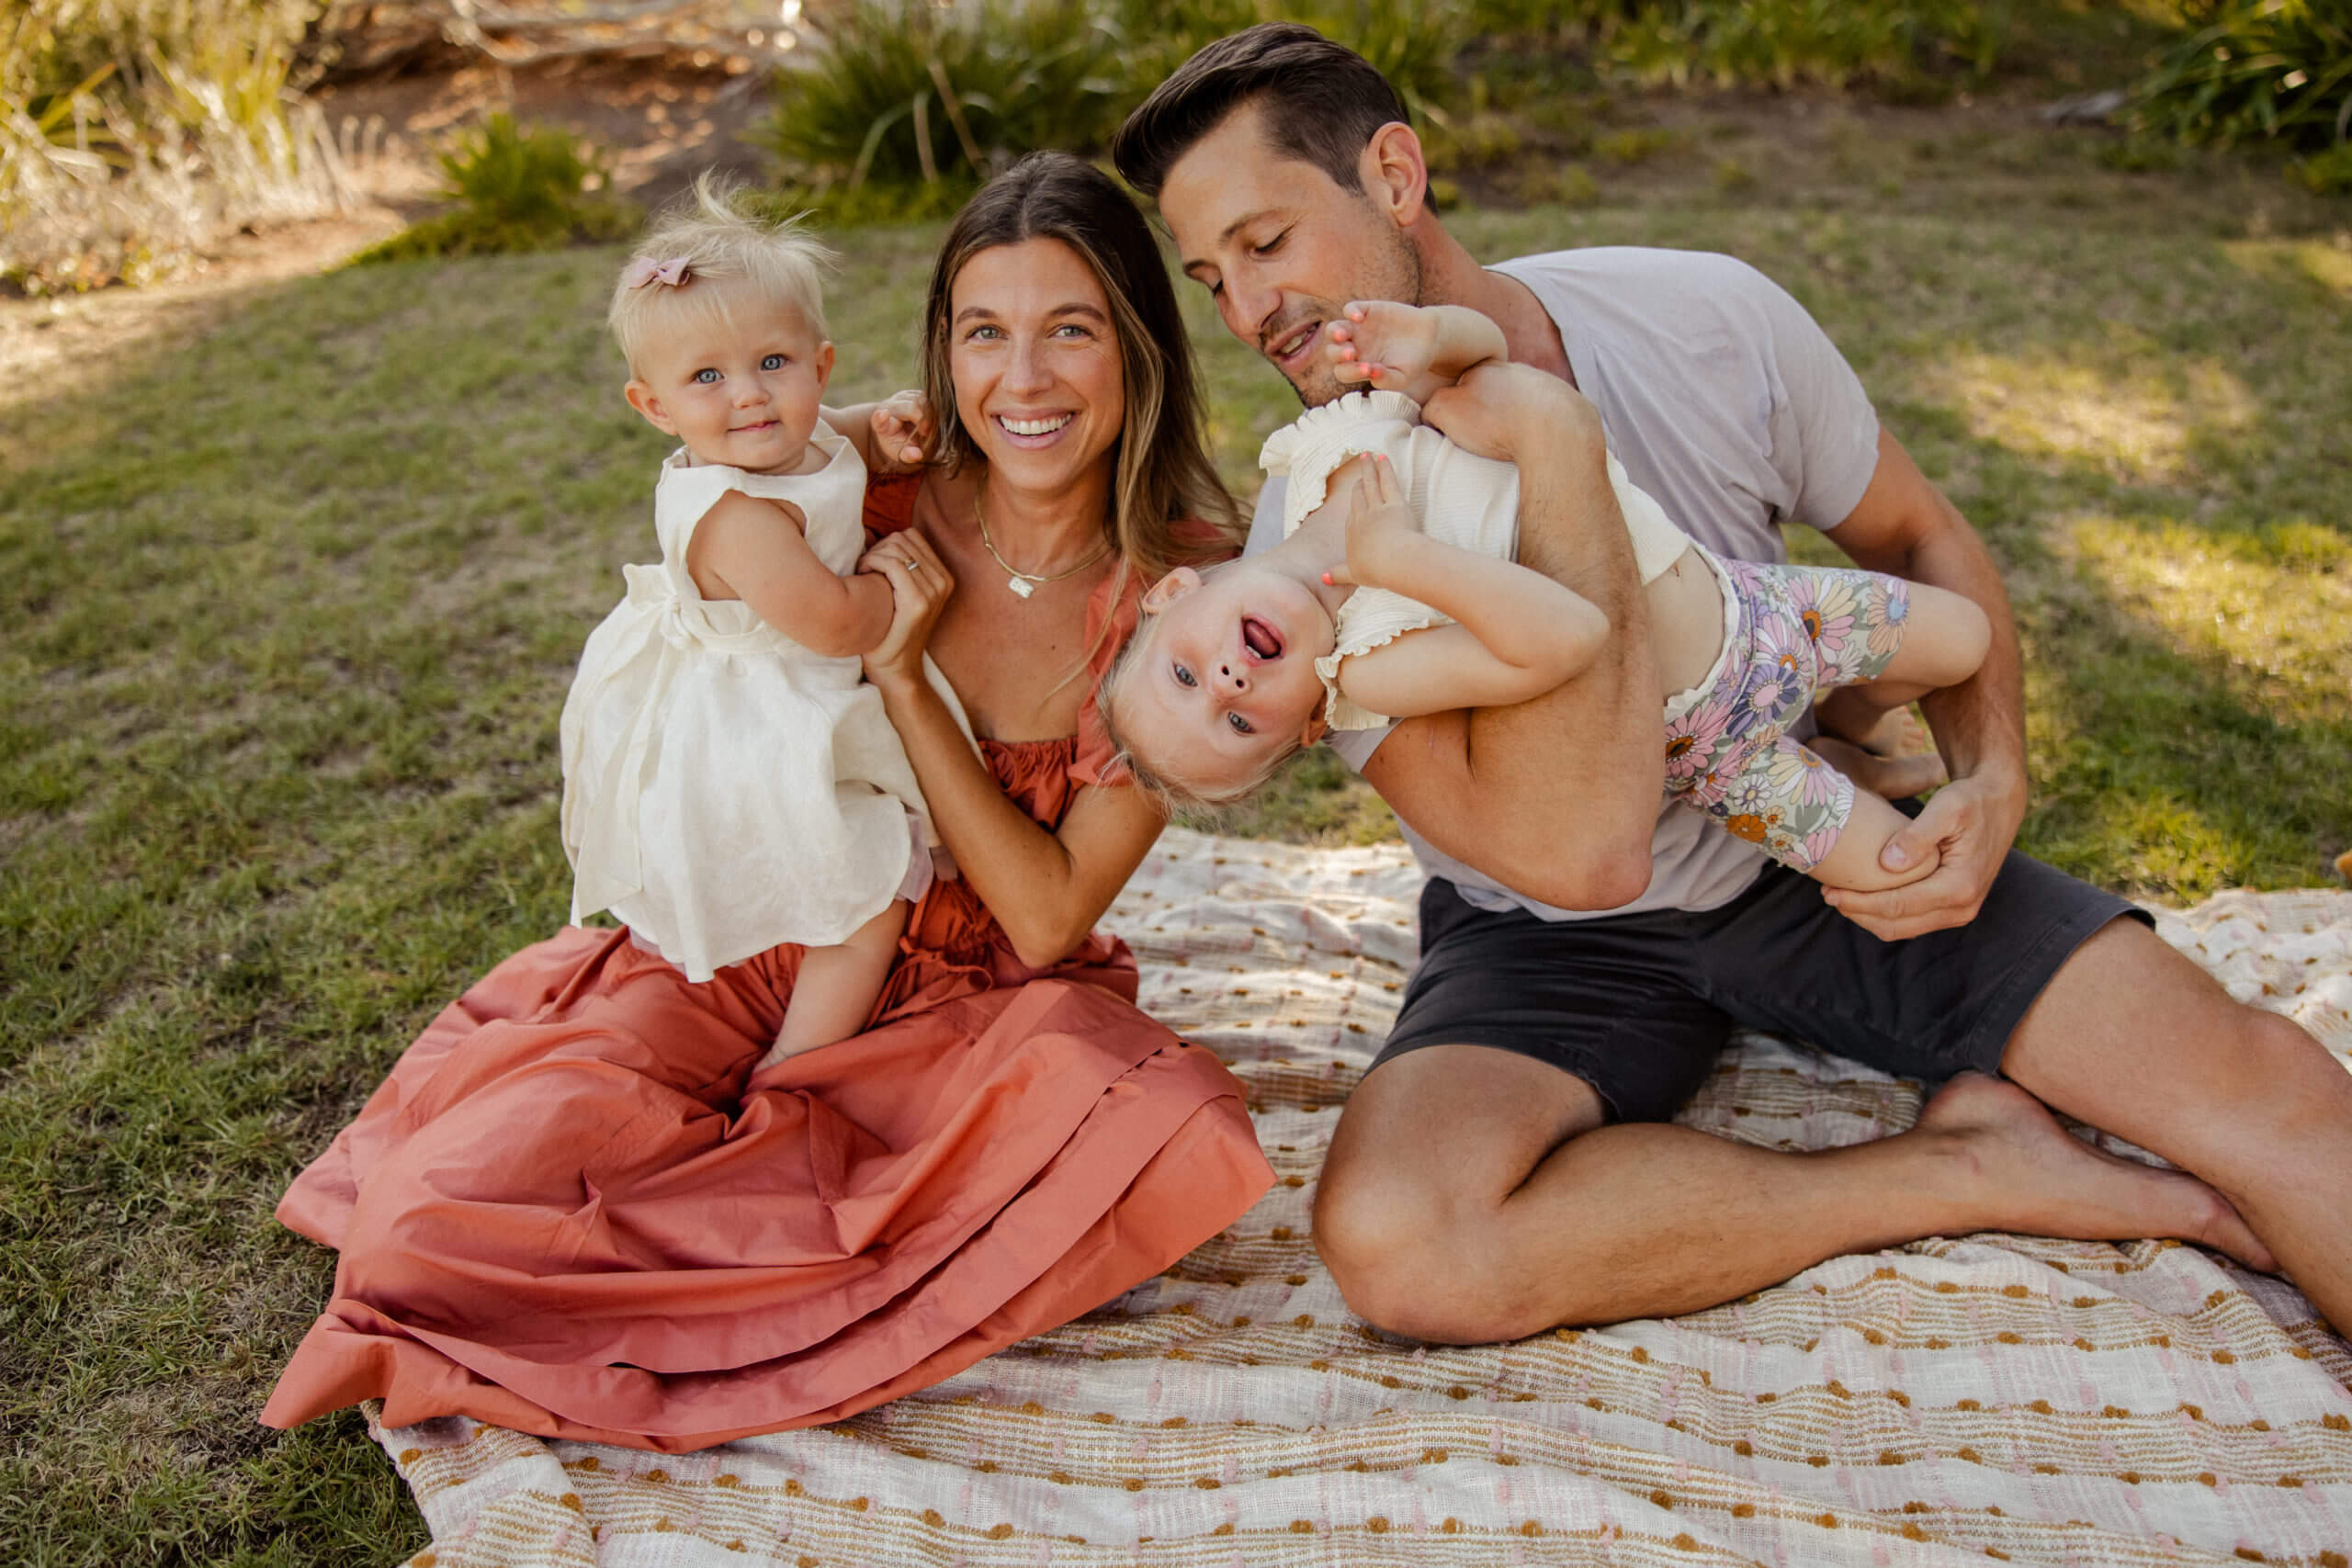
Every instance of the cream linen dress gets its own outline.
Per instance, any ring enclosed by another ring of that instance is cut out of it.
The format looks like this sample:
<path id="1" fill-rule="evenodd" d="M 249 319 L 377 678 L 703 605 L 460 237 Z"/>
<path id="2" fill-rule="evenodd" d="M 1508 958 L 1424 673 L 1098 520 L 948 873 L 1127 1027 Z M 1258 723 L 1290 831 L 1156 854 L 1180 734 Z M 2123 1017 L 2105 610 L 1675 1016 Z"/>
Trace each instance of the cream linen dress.
<path id="1" fill-rule="evenodd" d="M 910 827 L 910 810 L 928 822 L 920 788 L 876 690 L 862 682 L 859 659 L 820 655 L 786 638 L 741 601 L 705 601 L 685 565 L 694 529 L 729 491 L 794 503 L 806 516 L 806 541 L 829 570 L 845 575 L 863 553 L 865 468 L 849 441 L 822 429 L 811 439 L 830 459 L 817 473 L 779 477 L 694 463 L 683 448 L 663 463 L 655 494 L 659 565 L 626 565 L 627 595 L 590 637 L 561 716 L 562 839 L 575 873 L 572 920 L 609 909 L 639 941 L 695 979 L 784 943 L 836 945 L 910 886 L 925 829 Z"/>
<path id="2" fill-rule="evenodd" d="M 1428 536 L 1482 556 L 1516 560 L 1520 478 L 1515 466 L 1469 454 L 1421 421 L 1419 405 L 1400 392 L 1356 391 L 1312 410 L 1267 438 L 1260 463 L 1270 475 L 1287 478 L 1283 523 L 1285 538 L 1324 502 L 1329 475 L 1351 457 L 1372 452 L 1387 456 L 1407 504 Z M 1360 585 L 1338 613 L 1336 649 L 1316 663 L 1327 692 L 1326 721 L 1336 730 L 1378 728 L 1393 721 L 1346 698 L 1338 682 L 1344 660 L 1384 645 L 1399 636 L 1452 620 L 1429 605 L 1390 591 Z M 1645 585 L 1669 569 L 1692 542 L 1651 496 L 1634 485 L 1612 454 L 1607 469 L 1634 546 L 1638 574 Z"/>

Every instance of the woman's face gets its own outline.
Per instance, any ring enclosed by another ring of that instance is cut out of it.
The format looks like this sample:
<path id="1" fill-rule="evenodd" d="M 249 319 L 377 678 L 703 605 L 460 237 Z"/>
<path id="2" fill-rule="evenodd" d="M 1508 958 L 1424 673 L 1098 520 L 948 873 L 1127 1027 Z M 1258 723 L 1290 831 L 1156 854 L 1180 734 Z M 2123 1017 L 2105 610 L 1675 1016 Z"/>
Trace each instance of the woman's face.
<path id="1" fill-rule="evenodd" d="M 950 291 L 950 366 L 959 418 L 993 469 L 1020 488 L 1052 491 L 1076 484 L 1099 466 L 1105 479 L 1125 414 L 1122 358 L 1109 299 L 1080 253 L 1057 239 L 1037 238 L 977 252 L 958 270 Z"/>

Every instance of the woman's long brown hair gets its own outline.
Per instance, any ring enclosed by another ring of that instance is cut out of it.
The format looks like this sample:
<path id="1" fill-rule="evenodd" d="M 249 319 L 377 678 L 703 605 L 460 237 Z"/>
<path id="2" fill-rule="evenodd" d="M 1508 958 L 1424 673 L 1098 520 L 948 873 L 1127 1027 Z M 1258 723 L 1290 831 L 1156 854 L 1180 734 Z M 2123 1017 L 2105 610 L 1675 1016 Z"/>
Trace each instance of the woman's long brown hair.
<path id="1" fill-rule="evenodd" d="M 1110 301 L 1123 367 L 1126 421 L 1115 445 L 1114 503 L 1104 528 L 1121 560 L 1114 593 L 1124 593 L 1130 573 L 1149 583 L 1178 564 L 1203 565 L 1238 552 L 1243 532 L 1238 507 L 1209 456 L 1199 375 L 1162 255 L 1140 210 L 1114 180 L 1080 158 L 1062 152 L 1031 153 L 987 184 L 960 211 L 940 250 L 924 310 L 923 380 L 935 424 L 927 456 L 951 475 L 982 454 L 960 420 L 950 367 L 951 288 L 963 267 L 978 252 L 1042 237 L 1060 241 L 1083 257 Z"/>

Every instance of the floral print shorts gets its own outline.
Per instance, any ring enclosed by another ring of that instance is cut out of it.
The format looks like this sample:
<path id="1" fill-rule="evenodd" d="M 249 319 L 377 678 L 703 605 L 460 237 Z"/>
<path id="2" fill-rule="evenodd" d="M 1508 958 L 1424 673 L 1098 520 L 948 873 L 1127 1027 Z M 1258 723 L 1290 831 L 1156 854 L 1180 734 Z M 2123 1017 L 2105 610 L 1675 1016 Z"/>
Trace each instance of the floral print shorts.
<path id="1" fill-rule="evenodd" d="M 1786 732 L 1824 690 L 1873 680 L 1883 672 L 1902 644 L 1909 616 L 1908 584 L 1900 579 L 1859 570 L 1820 569 L 1727 560 L 1709 556 L 1729 591 L 1725 650 L 1712 683 L 1668 702 L 1666 782 L 1668 795 L 1705 811 L 1784 864 L 1808 872 L 1828 852 L 1851 815 L 1853 783 Z"/>

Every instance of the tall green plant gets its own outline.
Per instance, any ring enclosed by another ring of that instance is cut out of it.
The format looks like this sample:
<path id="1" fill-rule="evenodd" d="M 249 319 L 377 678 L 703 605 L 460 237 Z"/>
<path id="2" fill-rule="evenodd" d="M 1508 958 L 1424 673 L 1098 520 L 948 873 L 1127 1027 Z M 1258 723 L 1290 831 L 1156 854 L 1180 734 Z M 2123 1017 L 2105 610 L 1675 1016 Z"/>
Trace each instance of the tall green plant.
<path id="1" fill-rule="evenodd" d="M 854 0 L 830 21 L 807 56 L 777 74 L 773 115 L 752 136 L 811 184 L 963 185 L 983 178 L 1007 157 L 1042 147 L 1091 147 L 1102 142 L 1125 108 L 1117 37 L 1091 0 L 974 0 L 941 6 L 922 0 Z"/>
<path id="2" fill-rule="evenodd" d="M 502 111 L 466 133 L 437 159 L 443 175 L 442 195 L 455 205 L 358 254 L 356 265 L 427 256 L 527 252 L 622 238 L 637 227 L 637 211 L 608 196 L 609 170 L 601 153 L 556 127 L 522 127 Z"/>
<path id="3" fill-rule="evenodd" d="M 819 44 L 776 79 L 775 113 L 753 138 L 782 160 L 792 178 L 809 186 L 958 187 L 981 178 L 1012 156 L 1046 146 L 1089 152 L 1104 147 L 1122 117 L 1192 52 L 1217 37 L 1271 18 L 1305 21 L 1363 53 L 1398 86 L 1415 118 L 1447 96 L 1453 62 L 1470 36 L 1466 0 L 855 0 L 824 25 Z"/>
<path id="4" fill-rule="evenodd" d="M 1979 79 L 1993 71 L 2010 31 L 2009 0 L 1470 0 L 1473 16 L 1482 33 L 1580 37 L 1596 63 L 1648 84 L 1793 86 L 1807 82 L 1839 86 L 1860 82 L 1902 91 L 1951 76 Z"/>
<path id="5" fill-rule="evenodd" d="M 2133 118 L 2140 130 L 2191 142 L 2225 146 L 2268 140 L 2308 152 L 2338 146 L 2352 139 L 2352 4 L 2335 0 L 2209 0 L 2189 8 L 2190 27 L 2134 90 Z"/>

